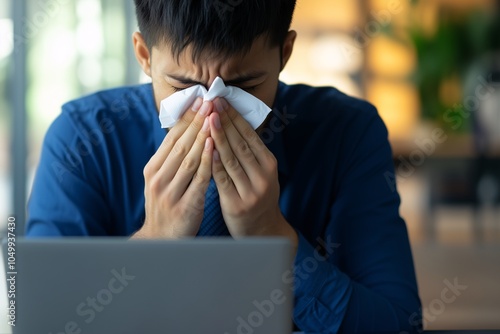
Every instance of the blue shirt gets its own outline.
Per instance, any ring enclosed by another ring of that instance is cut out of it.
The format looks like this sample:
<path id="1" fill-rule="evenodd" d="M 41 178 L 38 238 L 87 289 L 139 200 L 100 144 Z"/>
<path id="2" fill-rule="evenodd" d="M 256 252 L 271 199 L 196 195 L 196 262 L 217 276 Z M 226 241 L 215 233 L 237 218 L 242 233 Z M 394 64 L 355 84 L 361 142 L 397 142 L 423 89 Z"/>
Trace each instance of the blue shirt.
<path id="1" fill-rule="evenodd" d="M 301 331 L 319 333 L 413 330 L 421 329 L 421 311 L 411 252 L 405 224 L 398 212 L 400 198 L 394 186 L 394 169 L 387 131 L 375 108 L 366 102 L 345 95 L 333 88 L 315 88 L 303 85 L 287 85 L 280 83 L 272 114 L 261 138 L 277 158 L 280 187 L 280 207 L 285 218 L 298 231 L 299 243 L 294 272 L 284 276 L 284 280 L 295 281 L 294 322 Z M 143 168 L 158 148 L 167 133 L 160 127 L 151 84 L 104 91 L 65 104 L 61 114 L 53 123 L 47 132 L 28 207 L 27 236 L 130 236 L 142 226 L 145 217 Z"/>

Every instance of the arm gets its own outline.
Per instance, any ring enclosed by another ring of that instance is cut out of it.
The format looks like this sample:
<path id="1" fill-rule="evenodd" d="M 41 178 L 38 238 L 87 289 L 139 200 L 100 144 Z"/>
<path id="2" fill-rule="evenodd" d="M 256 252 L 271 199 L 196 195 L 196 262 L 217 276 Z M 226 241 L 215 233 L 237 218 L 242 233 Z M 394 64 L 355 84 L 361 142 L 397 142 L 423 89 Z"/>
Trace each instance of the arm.
<path id="1" fill-rule="evenodd" d="M 70 236 L 107 235 L 108 223 L 110 219 L 110 214 L 101 193 L 96 190 L 99 186 L 97 178 L 93 177 L 96 167 L 95 157 L 89 153 L 92 149 L 87 141 L 82 140 L 77 127 L 66 113 L 62 113 L 53 123 L 46 134 L 42 148 L 41 156 L 28 205 L 28 213 L 29 217 L 26 226 L 26 237 L 53 236 Z"/>
<path id="2" fill-rule="evenodd" d="M 92 126 L 63 112 L 51 126 L 44 141 L 43 149 L 29 204 L 29 220 L 27 224 L 27 236 L 93 236 L 116 235 L 117 224 L 123 223 L 115 218 L 111 212 L 111 204 L 106 194 L 106 176 L 111 172 L 108 160 L 109 151 L 100 143 L 94 146 L 85 135 L 85 131 Z M 203 195 L 198 206 L 192 206 L 192 199 L 197 194 L 204 194 L 210 178 L 211 156 L 212 141 L 206 141 L 209 132 L 201 130 L 205 116 L 200 113 L 186 112 L 180 122 L 170 130 L 158 152 L 151 158 L 145 170 L 146 224 L 132 237 L 153 238 L 163 237 L 170 238 L 195 234 L 203 214 Z M 123 142 L 120 144 L 125 148 L 131 143 Z"/>
<path id="3" fill-rule="evenodd" d="M 421 312 L 411 253 L 405 224 L 398 214 L 399 196 L 386 179 L 386 175 L 394 172 L 391 150 L 387 138 L 387 132 L 381 119 L 376 114 L 364 131 L 364 135 L 356 145 L 350 161 L 346 161 L 342 182 L 330 211 L 331 220 L 326 230 L 321 243 L 326 245 L 326 257 L 319 257 L 310 240 L 300 237 L 298 254 L 295 261 L 297 286 L 295 290 L 296 302 L 294 313 L 295 322 L 302 330 L 326 332 L 371 332 L 376 331 L 421 330 Z M 341 258 L 342 270 L 337 267 L 329 256 L 334 252 L 338 252 L 337 256 Z M 310 258 L 317 259 L 317 269 L 311 272 Z M 333 233 L 333 226 L 340 223 L 342 228 Z M 340 241 L 340 245 L 330 243 L 333 238 Z"/>
<path id="4" fill-rule="evenodd" d="M 301 330 L 308 332 L 332 333 L 337 332 L 394 331 L 419 327 L 420 305 L 416 285 L 411 254 L 405 225 L 398 213 L 399 199 L 397 192 L 393 192 L 385 178 L 385 172 L 393 173 L 393 163 L 386 129 L 378 115 L 373 117 L 356 144 L 350 161 L 346 161 L 341 187 L 331 208 L 331 220 L 328 224 L 323 242 L 328 250 L 341 252 L 345 265 L 342 272 L 333 262 L 333 257 L 322 257 L 300 233 L 290 233 L 290 227 L 279 211 L 277 194 L 279 190 L 275 160 L 257 136 L 232 107 L 225 105 L 225 110 L 211 116 L 211 126 L 216 150 L 214 155 L 213 174 L 218 187 L 225 221 L 233 236 L 258 235 L 288 236 L 299 247 L 296 254 L 294 272 L 285 273 L 284 280 L 295 283 L 295 297 L 294 320 Z M 333 235 L 336 240 L 343 240 L 338 250 L 330 245 Z M 333 231 L 333 226 L 343 225 L 340 235 Z"/>

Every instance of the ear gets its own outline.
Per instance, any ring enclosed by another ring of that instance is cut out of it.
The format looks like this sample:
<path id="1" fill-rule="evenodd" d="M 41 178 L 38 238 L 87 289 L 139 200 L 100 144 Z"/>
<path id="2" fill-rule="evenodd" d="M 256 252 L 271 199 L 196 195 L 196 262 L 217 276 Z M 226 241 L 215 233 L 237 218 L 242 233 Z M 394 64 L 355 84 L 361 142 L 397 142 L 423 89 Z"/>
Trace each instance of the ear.
<path id="1" fill-rule="evenodd" d="M 145 74 L 151 77 L 151 55 L 149 50 L 141 33 L 135 32 L 132 36 L 135 55 L 138 62 Z"/>
<path id="2" fill-rule="evenodd" d="M 290 31 L 289 31 L 285 39 L 283 44 L 282 55 L 282 66 L 281 70 L 283 70 L 291 56 L 297 35 L 296 31 L 292 30 Z"/>

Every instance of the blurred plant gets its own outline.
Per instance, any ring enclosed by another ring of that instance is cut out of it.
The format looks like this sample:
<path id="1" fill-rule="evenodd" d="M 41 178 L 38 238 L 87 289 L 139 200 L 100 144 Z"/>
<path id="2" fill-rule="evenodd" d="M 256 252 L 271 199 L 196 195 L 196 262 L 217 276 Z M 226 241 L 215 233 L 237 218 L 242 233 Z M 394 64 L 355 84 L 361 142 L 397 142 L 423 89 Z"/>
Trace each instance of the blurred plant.
<path id="1" fill-rule="evenodd" d="M 417 56 L 417 67 L 413 78 L 419 92 L 423 118 L 433 120 L 445 129 L 452 131 L 463 131 L 469 129 L 469 124 L 465 121 L 459 129 L 451 129 L 450 124 L 444 121 L 444 116 L 447 111 L 449 116 L 453 116 L 449 110 L 454 110 L 457 104 L 461 104 L 463 83 L 469 69 L 474 63 L 489 53 L 500 50 L 500 1 L 498 1 L 495 11 L 477 10 L 466 13 L 461 13 L 450 7 L 444 7 L 440 8 L 437 25 L 433 32 L 428 32 L 417 17 L 413 17 L 412 22 L 408 29 L 408 34 Z M 421 5 L 419 1 L 412 1 L 412 13 L 419 13 L 417 7 Z M 390 36 L 397 38 L 393 27 L 389 27 L 388 32 Z"/>

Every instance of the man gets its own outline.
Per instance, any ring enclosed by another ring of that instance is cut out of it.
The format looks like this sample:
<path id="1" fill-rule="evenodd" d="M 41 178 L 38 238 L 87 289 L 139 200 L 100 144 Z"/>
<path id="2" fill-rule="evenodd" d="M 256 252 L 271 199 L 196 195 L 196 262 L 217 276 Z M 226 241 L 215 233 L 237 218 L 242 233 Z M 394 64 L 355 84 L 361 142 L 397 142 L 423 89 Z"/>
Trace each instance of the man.
<path id="1" fill-rule="evenodd" d="M 333 88 L 314 88 L 303 85 L 289 86 L 279 82 L 278 77 L 292 53 L 296 33 L 289 29 L 295 5 L 295 0 L 257 0 L 247 1 L 135 0 L 140 31 L 133 35 L 135 54 L 142 69 L 152 80 L 151 84 L 105 91 L 68 103 L 48 131 L 29 204 L 28 236 L 107 235 L 172 239 L 199 235 L 228 234 L 235 238 L 254 236 L 285 236 L 294 244 L 295 270 L 286 280 L 295 281 L 294 322 L 301 331 L 336 332 L 418 330 L 421 326 L 420 305 L 405 222 L 398 215 L 399 197 L 384 176 L 394 171 L 386 128 L 371 104 L 347 96 Z M 274 108 L 265 123 L 255 131 L 231 105 L 221 97 L 209 102 L 195 101 L 178 123 L 166 132 L 159 126 L 158 115 L 161 101 L 175 92 L 199 84 L 208 88 L 218 76 L 228 85 L 240 87 Z M 218 225 L 217 232 L 200 232 L 205 226 Z"/>

